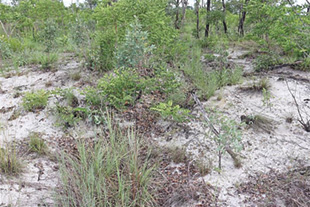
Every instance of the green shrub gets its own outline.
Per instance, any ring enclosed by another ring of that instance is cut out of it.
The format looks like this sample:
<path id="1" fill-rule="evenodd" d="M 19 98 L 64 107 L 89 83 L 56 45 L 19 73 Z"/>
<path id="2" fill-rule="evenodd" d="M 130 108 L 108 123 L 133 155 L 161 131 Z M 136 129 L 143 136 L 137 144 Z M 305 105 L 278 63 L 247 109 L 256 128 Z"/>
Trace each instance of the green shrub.
<path id="1" fill-rule="evenodd" d="M 164 93 L 169 93 L 175 91 L 179 86 L 180 88 L 181 84 L 180 78 L 177 77 L 177 75 L 176 71 L 172 71 L 171 69 L 167 69 L 166 67 L 157 67 L 154 72 L 155 73 L 155 77 L 151 79 L 149 79 L 147 84 L 148 88 L 148 89 L 157 90 L 158 90 Z"/>
<path id="2" fill-rule="evenodd" d="M 269 70 L 272 69 L 273 66 L 278 64 L 279 62 L 278 60 L 274 55 L 270 54 L 263 54 L 265 55 L 258 56 L 254 61 L 254 67 L 255 71 Z"/>
<path id="3" fill-rule="evenodd" d="M 168 101 L 167 103 L 160 103 L 156 106 L 152 107 L 151 110 L 155 111 L 161 114 L 161 116 L 165 119 L 171 119 L 177 122 L 183 122 L 188 120 L 190 110 L 184 109 L 182 108 L 178 105 L 173 105 L 172 101 Z"/>
<path id="4" fill-rule="evenodd" d="M 78 17 L 72 25 L 70 29 L 70 36 L 74 43 L 78 46 L 82 45 L 86 40 L 87 38 L 87 27 L 85 22 L 79 18 Z"/>
<path id="5" fill-rule="evenodd" d="M 91 48 L 87 49 L 84 58 L 85 60 L 84 65 L 89 69 L 101 71 L 108 71 L 114 68 L 115 64 L 115 54 L 114 56 L 115 50 L 116 38 L 113 32 L 114 31 L 107 30 L 109 31 L 102 32 L 98 32 L 94 41 L 91 46 Z"/>
<path id="6" fill-rule="evenodd" d="M 48 19 L 45 23 L 40 35 L 41 39 L 43 42 L 46 48 L 45 49 L 46 52 L 50 52 L 56 45 L 56 38 L 58 34 L 57 35 L 57 30 L 58 30 L 56 22 L 52 19 Z"/>
<path id="7" fill-rule="evenodd" d="M 3 59 L 7 59 L 11 57 L 12 53 L 12 52 L 9 47 L 7 43 L 5 42 L 4 38 L 0 37 L 0 57 Z"/>
<path id="8" fill-rule="evenodd" d="M 47 105 L 48 99 L 50 94 L 42 89 L 35 92 L 27 92 L 24 96 L 22 100 L 22 104 L 25 110 L 27 111 L 31 111 L 33 112 L 37 110 L 41 110 L 45 108 Z"/>
<path id="9" fill-rule="evenodd" d="M 101 79 L 99 80 L 97 88 L 100 92 L 100 94 L 103 98 L 105 96 L 108 103 L 118 109 L 122 109 L 127 105 L 132 105 L 136 101 L 136 97 L 146 88 L 144 82 L 134 70 L 126 69 L 122 71 L 115 71 L 115 75 L 111 74 L 106 75 Z"/>
<path id="10" fill-rule="evenodd" d="M 53 110 L 53 112 L 56 116 L 57 120 L 56 121 L 56 125 L 65 129 L 70 127 L 74 127 L 76 124 L 78 122 L 83 119 L 83 113 L 79 113 L 82 111 L 78 109 L 80 108 L 75 108 L 68 106 L 63 106 L 59 104 L 56 104 L 56 106 Z"/>

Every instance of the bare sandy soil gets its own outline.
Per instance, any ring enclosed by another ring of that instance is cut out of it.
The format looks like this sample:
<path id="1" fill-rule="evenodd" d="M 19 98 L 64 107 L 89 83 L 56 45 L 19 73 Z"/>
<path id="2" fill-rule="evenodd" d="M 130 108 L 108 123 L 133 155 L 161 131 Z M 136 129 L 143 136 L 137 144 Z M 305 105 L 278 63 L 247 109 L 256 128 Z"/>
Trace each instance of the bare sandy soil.
<path id="1" fill-rule="evenodd" d="M 25 112 L 22 108 L 21 104 L 23 95 L 22 94 L 29 91 L 33 91 L 41 89 L 50 90 L 57 88 L 67 88 L 80 85 L 81 80 L 77 82 L 70 79 L 70 74 L 80 71 L 81 64 L 71 59 L 69 59 L 60 64 L 56 72 L 45 72 L 32 67 L 26 68 L 20 68 L 19 71 L 13 71 L 0 78 L 0 109 L 1 113 L 0 120 L 0 125 L 2 129 L 0 132 L 0 141 L 2 145 L 5 142 L 13 142 L 19 144 L 24 144 L 29 142 L 29 135 L 32 131 L 40 133 L 52 152 L 55 148 L 55 141 L 65 135 L 61 128 L 55 126 L 55 118 L 50 110 L 54 100 L 49 100 L 50 105 L 43 110 L 35 113 L 31 112 Z M 58 164 L 53 161 L 53 152 L 51 156 L 38 156 L 24 152 L 23 161 L 24 171 L 18 178 L 0 175 L 0 206 L 22 206 L 29 207 L 42 205 L 45 206 L 51 206 L 53 203 L 53 193 L 58 182 Z M 39 180 L 38 178 L 40 171 L 44 171 Z"/>
<path id="2" fill-rule="evenodd" d="M 259 173 L 266 173 L 272 170 L 283 172 L 293 169 L 298 166 L 310 166 L 310 133 L 305 131 L 297 120 L 299 117 L 294 101 L 288 90 L 285 79 L 287 81 L 300 106 L 304 118 L 309 117 L 310 113 L 310 105 L 309 101 L 310 95 L 310 74 L 305 72 L 295 71 L 290 68 L 281 68 L 265 74 L 257 74 L 255 77 L 245 78 L 242 84 L 234 86 L 228 86 L 216 92 L 216 95 L 202 105 L 208 109 L 214 109 L 221 112 L 224 115 L 240 123 L 242 115 L 251 116 L 259 115 L 266 118 L 266 126 L 260 127 L 256 127 L 246 126 L 242 127 L 242 144 L 243 148 L 240 152 L 242 163 L 242 167 L 238 169 L 234 165 L 232 158 L 226 153 L 222 159 L 222 169 L 220 174 L 216 169 L 218 164 L 217 151 L 217 146 L 214 140 L 209 137 L 209 129 L 205 124 L 199 121 L 188 123 L 190 129 L 188 133 L 179 133 L 175 135 L 171 139 L 159 139 L 162 145 L 178 146 L 185 148 L 188 153 L 193 155 L 194 160 L 204 160 L 205 165 L 211 169 L 211 173 L 202 178 L 208 183 L 219 188 L 219 206 L 239 207 L 242 206 L 256 206 L 255 203 L 248 202 L 249 198 L 247 194 L 239 193 L 238 189 L 239 185 L 246 182 L 252 177 Z M 264 98 L 261 92 L 250 91 L 242 90 L 263 78 L 268 78 L 270 85 L 270 106 L 264 105 L 263 100 Z M 231 50 L 231 61 L 244 67 L 247 73 L 252 72 L 252 66 L 249 60 L 237 58 L 245 51 L 237 50 Z M 197 107 L 193 112 L 197 117 L 201 117 L 201 113 Z"/>
<path id="3" fill-rule="evenodd" d="M 221 173 L 216 172 L 217 160 L 216 143 L 206 135 L 208 130 L 202 121 L 193 121 L 188 124 L 189 133 L 175 133 L 169 141 L 166 137 L 160 137 L 155 139 L 163 145 L 181 146 L 186 148 L 187 153 L 191 155 L 192 159 L 203 160 L 212 171 L 202 179 L 206 182 L 218 188 L 219 198 L 218 206 L 238 207 L 243 206 L 254 206 L 251 202 L 245 202 L 249 196 L 238 192 L 238 186 L 242 183 L 247 182 L 250 176 L 254 176 L 260 172 L 267 172 L 273 168 L 282 172 L 300 165 L 310 165 L 310 134 L 303 130 L 297 120 L 298 114 L 293 99 L 288 90 L 284 79 L 287 79 L 289 86 L 295 95 L 305 117 L 310 115 L 310 78 L 310 73 L 295 71 L 289 68 L 281 68 L 265 74 L 255 75 L 255 80 L 249 77 L 245 77 L 242 84 L 235 86 L 228 86 L 218 91 L 215 96 L 203 104 L 207 108 L 215 108 L 231 119 L 239 122 L 242 115 L 258 115 L 268 118 L 271 124 L 268 128 L 256 128 L 249 126 L 242 126 L 243 135 L 242 140 L 243 148 L 240 152 L 242 163 L 242 168 L 237 169 L 228 153 L 223 156 Z M 9 77 L 0 77 L 0 123 L 3 129 L 0 135 L 0 143 L 11 141 L 23 143 L 27 141 L 30 132 L 40 132 L 52 151 L 55 146 L 55 140 L 62 137 L 66 134 L 59 128 L 54 125 L 55 118 L 50 112 L 50 105 L 42 111 L 35 113 L 23 111 L 21 107 L 22 95 L 18 97 L 19 93 L 40 89 L 50 90 L 56 88 L 80 87 L 83 80 L 77 81 L 70 80 L 70 74 L 80 70 L 80 64 L 72 59 L 65 64 L 59 66 L 57 72 L 46 72 L 35 70 L 31 68 L 21 68 L 18 73 L 14 73 Z M 39 157 L 32 154 L 25 154 L 24 159 L 25 171 L 17 178 L 0 175 L 0 206 L 44 206 L 53 206 L 53 193 L 58 181 L 58 165 L 49 156 Z M 269 106 L 263 105 L 263 93 L 241 90 L 244 88 L 265 77 L 269 78 L 271 98 Z M 250 60 L 238 58 L 246 51 L 235 49 L 230 51 L 230 61 L 244 67 L 245 72 L 252 72 L 252 66 Z M 65 132 L 77 137 L 85 136 L 90 130 L 80 127 L 79 133 Z M 196 106 L 193 112 L 195 116 L 200 117 L 200 112 Z M 44 173 L 38 181 L 38 174 L 43 167 Z M 11 118 L 14 113 L 19 113 L 16 119 Z M 288 118 L 292 118 L 292 123 L 287 122 Z M 47 88 L 47 82 L 53 83 Z M 82 75 L 87 77 L 87 73 Z"/>

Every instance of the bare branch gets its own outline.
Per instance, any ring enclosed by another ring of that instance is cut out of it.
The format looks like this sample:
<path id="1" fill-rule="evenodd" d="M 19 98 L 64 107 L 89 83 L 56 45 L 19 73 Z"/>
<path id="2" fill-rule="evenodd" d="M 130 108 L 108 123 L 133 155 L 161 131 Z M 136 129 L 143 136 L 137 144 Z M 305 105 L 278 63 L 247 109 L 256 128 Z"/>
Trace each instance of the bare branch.
<path id="1" fill-rule="evenodd" d="M 297 101 L 295 96 L 292 92 L 288 84 L 287 80 L 285 80 L 288 90 L 290 93 L 295 103 L 295 105 L 297 109 L 299 117 L 298 121 L 303 127 L 307 132 L 310 132 L 310 121 L 308 120 L 306 121 L 305 122 L 301 113 L 300 107 Z"/>

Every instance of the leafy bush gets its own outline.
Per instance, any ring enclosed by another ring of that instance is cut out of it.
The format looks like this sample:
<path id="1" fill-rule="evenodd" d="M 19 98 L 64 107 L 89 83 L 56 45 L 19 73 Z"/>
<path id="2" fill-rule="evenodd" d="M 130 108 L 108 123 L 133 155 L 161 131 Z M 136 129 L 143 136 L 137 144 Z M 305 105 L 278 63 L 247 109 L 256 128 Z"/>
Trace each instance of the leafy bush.
<path id="1" fill-rule="evenodd" d="M 101 79 L 99 80 L 97 88 L 100 92 L 101 97 L 106 97 L 106 101 L 111 105 L 118 109 L 124 108 L 125 106 L 134 104 L 139 93 L 142 93 L 145 87 L 144 82 L 135 71 L 130 69 L 127 69 L 122 71 L 115 71 L 115 75 L 113 74 L 106 75 Z"/>
<path id="2" fill-rule="evenodd" d="M 7 43 L 4 41 L 4 37 L 0 37 L 0 55 L 2 59 L 6 59 L 11 57 L 12 53 L 12 52 L 9 47 Z"/>
<path id="3" fill-rule="evenodd" d="M 274 55 L 268 54 L 270 55 L 262 55 L 257 57 L 254 61 L 254 67 L 255 71 L 270 70 L 274 65 L 278 64 L 279 61 L 277 59 Z"/>
<path id="4" fill-rule="evenodd" d="M 22 104 L 25 110 L 27 111 L 31 111 L 33 112 L 37 110 L 41 110 L 45 108 L 47 105 L 48 99 L 50 94 L 42 89 L 35 92 L 27 92 L 23 98 L 22 100 Z"/>
<path id="5" fill-rule="evenodd" d="M 184 109 L 182 108 L 178 105 L 173 105 L 172 101 L 168 101 L 167 103 L 160 103 L 156 106 L 151 108 L 151 110 L 159 112 L 164 119 L 171 119 L 177 122 L 183 122 L 188 120 L 190 110 Z"/>
<path id="6" fill-rule="evenodd" d="M 95 41 L 92 43 L 91 48 L 87 49 L 86 53 L 84 57 L 85 61 L 84 65 L 89 69 L 101 71 L 108 71 L 114 68 L 115 64 L 115 56 L 114 58 L 116 39 L 115 35 L 112 30 L 108 30 L 104 32 L 98 32 L 96 35 Z"/>
<path id="7" fill-rule="evenodd" d="M 45 50 L 46 52 L 50 52 L 56 45 L 57 30 L 57 26 L 56 22 L 52 19 L 48 19 L 45 23 L 40 36 L 43 42 L 46 47 Z"/>
<path id="8" fill-rule="evenodd" d="M 55 114 L 57 119 L 56 122 L 56 126 L 63 127 L 64 129 L 75 126 L 78 121 L 82 120 L 83 116 L 83 113 L 80 113 L 80 112 L 79 108 L 76 108 L 68 106 L 63 106 L 59 104 L 56 104 L 56 106 L 53 110 L 54 114 Z"/>
<path id="9" fill-rule="evenodd" d="M 167 0 L 149 0 L 141 1 L 123 0 L 121 1 L 113 2 L 113 6 L 111 6 L 107 3 L 102 3 L 96 7 L 94 16 L 98 22 L 98 26 L 101 30 L 105 30 L 114 35 L 116 39 L 121 41 L 124 40 L 127 27 L 126 26 L 133 22 L 136 16 L 138 18 L 142 26 L 142 30 L 148 32 L 148 38 L 151 44 L 154 44 L 158 49 L 165 50 L 169 52 L 170 48 L 169 46 L 173 46 L 173 42 L 175 38 L 177 33 L 170 24 L 170 17 L 168 17 L 165 11 L 167 6 Z"/>
<path id="10" fill-rule="evenodd" d="M 125 39 L 123 43 L 117 50 L 116 58 L 118 63 L 118 67 L 133 67 L 142 66 L 142 65 L 147 57 L 152 51 L 155 47 L 154 45 L 149 45 L 148 42 L 148 33 L 143 31 L 142 32 L 142 27 L 137 18 L 136 18 L 134 23 L 130 24 L 130 28 L 126 31 Z"/>
<path id="11" fill-rule="evenodd" d="M 177 77 L 177 75 L 176 71 L 171 70 L 164 67 L 157 67 L 154 72 L 155 77 L 149 80 L 148 79 L 147 87 L 148 85 L 148 89 L 157 90 L 158 90 L 164 93 L 170 93 L 176 90 L 181 84 L 180 78 Z"/>
<path id="12" fill-rule="evenodd" d="M 76 45 L 79 46 L 86 41 L 87 37 L 86 32 L 87 28 L 84 22 L 79 18 L 77 18 L 73 24 L 72 24 L 70 33 L 71 37 L 71 38 Z"/>

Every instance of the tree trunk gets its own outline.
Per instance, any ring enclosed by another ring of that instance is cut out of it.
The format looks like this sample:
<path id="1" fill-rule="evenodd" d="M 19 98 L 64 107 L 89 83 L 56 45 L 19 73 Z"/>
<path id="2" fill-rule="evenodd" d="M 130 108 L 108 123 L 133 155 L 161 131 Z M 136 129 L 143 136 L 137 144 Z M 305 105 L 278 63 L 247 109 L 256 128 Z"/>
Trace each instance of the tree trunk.
<path id="1" fill-rule="evenodd" d="M 307 15 L 310 15 L 310 1 L 308 0 L 305 1 L 308 3 L 307 11 Z"/>
<path id="2" fill-rule="evenodd" d="M 226 17 L 226 9 L 225 0 L 222 0 L 223 12 L 223 25 L 225 34 L 227 34 L 227 30 Z"/>
<path id="3" fill-rule="evenodd" d="M 242 37 L 243 35 L 244 37 L 244 24 L 246 17 L 246 11 L 244 9 L 244 5 L 246 6 L 248 4 L 249 0 L 245 0 L 245 2 L 242 6 L 242 11 L 243 9 L 241 17 L 239 21 L 238 31 Z"/>
<path id="4" fill-rule="evenodd" d="M 176 14 L 175 25 L 175 29 L 179 29 L 179 24 L 178 26 L 179 18 L 179 6 L 180 0 L 176 0 Z"/>
<path id="5" fill-rule="evenodd" d="M 181 24 L 183 25 L 186 15 L 187 2 L 188 4 L 187 0 L 182 0 L 182 9 L 183 9 L 182 13 L 182 17 Z"/>
<path id="6" fill-rule="evenodd" d="M 207 21 L 205 31 L 205 37 L 208 37 L 210 32 L 210 30 L 209 17 L 208 19 L 210 12 L 211 4 L 211 0 L 207 0 Z"/>
<path id="7" fill-rule="evenodd" d="M 196 16 L 196 27 L 197 33 L 196 36 L 198 40 L 200 38 L 199 33 L 199 0 L 196 0 L 195 6 Z"/>

